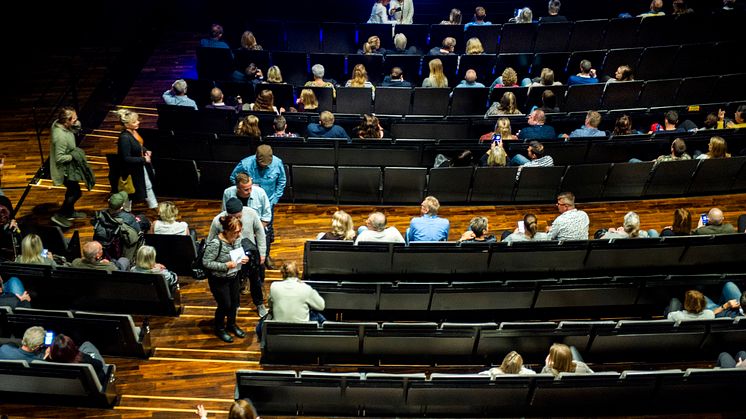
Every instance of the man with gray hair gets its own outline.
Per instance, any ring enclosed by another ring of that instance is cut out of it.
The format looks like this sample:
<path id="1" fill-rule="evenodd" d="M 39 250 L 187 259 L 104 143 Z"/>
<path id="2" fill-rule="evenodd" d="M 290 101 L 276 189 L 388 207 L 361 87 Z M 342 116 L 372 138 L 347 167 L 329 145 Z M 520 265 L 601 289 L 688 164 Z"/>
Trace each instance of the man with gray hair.
<path id="1" fill-rule="evenodd" d="M 0 346 L 0 360 L 24 360 L 29 362 L 43 359 L 44 353 L 44 347 L 43 345 L 46 331 L 41 326 L 32 326 L 25 331 L 21 343 L 21 347 L 11 343 Z"/>
<path id="2" fill-rule="evenodd" d="M 404 243 L 405 241 L 400 232 L 394 227 L 386 227 L 387 223 L 386 216 L 380 212 L 372 212 L 366 220 L 366 226 L 362 227 L 354 244 L 356 245 L 361 242 L 389 242 Z"/>
<path id="3" fill-rule="evenodd" d="M 183 79 L 178 79 L 172 84 L 171 89 L 164 92 L 162 96 L 165 103 L 169 105 L 190 107 L 196 110 L 198 109 L 197 105 L 195 101 L 186 96 L 187 88 L 187 82 Z"/>
<path id="4" fill-rule="evenodd" d="M 420 208 L 421 216 L 412 218 L 407 234 L 410 242 L 417 241 L 444 241 L 448 240 L 450 225 L 449 220 L 444 218 L 438 217 L 438 213 L 440 206 L 439 201 L 433 196 L 427 196 L 423 201 Z"/>
<path id="5" fill-rule="evenodd" d="M 126 257 L 121 257 L 114 261 L 110 261 L 103 257 L 103 247 L 99 241 L 89 241 L 83 245 L 83 257 L 74 259 L 71 266 L 78 268 L 85 268 L 101 270 L 105 270 L 110 272 L 118 270 L 127 271 L 130 265 L 130 261 Z"/>
<path id="6" fill-rule="evenodd" d="M 714 235 L 735 233 L 736 229 L 730 224 L 724 224 L 724 213 L 718 208 L 713 208 L 707 213 L 706 218 L 700 217 L 697 228 L 693 231 L 692 235 Z"/>

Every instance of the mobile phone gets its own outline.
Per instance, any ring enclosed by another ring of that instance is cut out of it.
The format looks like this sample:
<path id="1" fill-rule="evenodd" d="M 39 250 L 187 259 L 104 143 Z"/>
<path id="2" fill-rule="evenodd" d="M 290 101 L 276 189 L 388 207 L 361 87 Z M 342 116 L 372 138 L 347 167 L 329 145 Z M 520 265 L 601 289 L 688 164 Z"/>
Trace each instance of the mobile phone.
<path id="1" fill-rule="evenodd" d="M 45 333 L 44 344 L 45 345 L 50 346 L 48 345 L 52 345 L 54 338 L 54 333 L 49 331 Z"/>
<path id="2" fill-rule="evenodd" d="M 702 213 L 704 214 L 701 214 L 701 220 L 703 225 L 707 225 L 708 223 L 708 217 L 706 213 Z"/>
<path id="3" fill-rule="evenodd" d="M 493 134 L 492 139 L 492 141 L 496 146 L 500 144 L 501 142 L 501 135 L 499 134 Z"/>
<path id="4" fill-rule="evenodd" d="M 521 220 L 517 222 L 519 232 L 524 233 L 525 233 L 525 225 L 523 220 Z"/>
<path id="5" fill-rule="evenodd" d="M 45 258 L 48 257 L 48 249 L 43 249 L 41 253 L 41 257 Z"/>

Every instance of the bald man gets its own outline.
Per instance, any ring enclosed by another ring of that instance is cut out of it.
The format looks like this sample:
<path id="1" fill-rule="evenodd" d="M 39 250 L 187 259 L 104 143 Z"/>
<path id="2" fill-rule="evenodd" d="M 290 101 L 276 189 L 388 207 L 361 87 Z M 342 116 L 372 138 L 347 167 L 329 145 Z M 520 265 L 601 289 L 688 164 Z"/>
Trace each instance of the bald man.
<path id="1" fill-rule="evenodd" d="M 461 81 L 459 85 L 455 86 L 458 88 L 484 88 L 485 85 L 477 81 L 477 74 L 475 70 L 469 68 L 465 74 L 464 80 Z"/>
<path id="2" fill-rule="evenodd" d="M 700 217 L 697 229 L 692 233 L 695 235 L 714 235 L 735 233 L 736 229 L 730 224 L 724 224 L 724 214 L 719 208 L 712 208 L 707 215 L 707 222 L 704 224 L 702 217 Z"/>

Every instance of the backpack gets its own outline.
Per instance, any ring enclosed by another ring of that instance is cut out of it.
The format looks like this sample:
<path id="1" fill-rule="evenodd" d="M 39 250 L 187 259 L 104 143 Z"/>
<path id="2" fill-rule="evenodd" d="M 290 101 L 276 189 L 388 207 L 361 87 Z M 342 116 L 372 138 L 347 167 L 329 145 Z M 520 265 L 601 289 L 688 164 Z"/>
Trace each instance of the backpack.
<path id="1" fill-rule="evenodd" d="M 198 243 L 197 248 L 196 256 L 192 263 L 192 277 L 195 279 L 202 280 L 207 278 L 207 274 L 204 267 L 203 263 L 203 259 L 207 243 L 204 238 Z"/>
<path id="2" fill-rule="evenodd" d="M 114 217 L 107 210 L 101 210 L 96 212 L 92 222 L 94 229 L 93 239 L 101 243 L 106 258 L 113 260 L 124 257 L 130 260 L 134 260 L 137 251 L 144 243 L 144 234 L 136 230 L 119 219 Z"/>

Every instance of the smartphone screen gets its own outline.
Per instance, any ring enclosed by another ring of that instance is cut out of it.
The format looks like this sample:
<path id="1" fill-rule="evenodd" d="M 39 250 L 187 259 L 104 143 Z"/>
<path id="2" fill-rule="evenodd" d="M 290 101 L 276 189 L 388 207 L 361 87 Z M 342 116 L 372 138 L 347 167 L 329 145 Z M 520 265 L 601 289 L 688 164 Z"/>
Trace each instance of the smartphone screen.
<path id="1" fill-rule="evenodd" d="M 492 141 L 496 146 L 500 144 L 501 140 L 501 135 L 497 134 L 494 134 L 492 137 Z"/>
<path id="2" fill-rule="evenodd" d="M 707 214 L 701 214 L 701 220 L 703 225 L 707 225 L 708 221 L 708 219 Z"/>
<path id="3" fill-rule="evenodd" d="M 519 232 L 523 233 L 525 232 L 525 228 L 524 221 L 522 220 L 517 222 Z"/>
<path id="4" fill-rule="evenodd" d="M 53 342 L 54 337 L 54 333 L 52 332 L 46 332 L 44 342 L 45 345 L 51 345 Z"/>
<path id="5" fill-rule="evenodd" d="M 46 258 L 48 255 L 48 249 L 43 249 L 41 253 L 41 257 L 42 257 Z"/>

